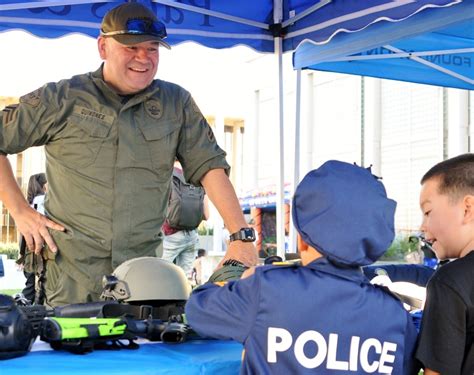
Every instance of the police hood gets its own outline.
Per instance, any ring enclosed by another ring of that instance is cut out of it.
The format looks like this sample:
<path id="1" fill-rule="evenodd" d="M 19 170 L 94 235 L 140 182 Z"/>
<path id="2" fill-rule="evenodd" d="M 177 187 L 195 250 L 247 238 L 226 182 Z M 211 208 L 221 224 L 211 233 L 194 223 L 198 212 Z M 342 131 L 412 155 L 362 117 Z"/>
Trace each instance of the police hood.
<path id="1" fill-rule="evenodd" d="M 333 262 L 350 266 L 360 266 L 373 263 L 387 250 L 394 238 L 394 217 L 396 202 L 388 198 L 384 187 L 377 177 L 372 174 L 370 170 L 343 162 L 331 160 L 325 163 L 319 168 L 308 173 L 298 186 L 293 197 L 292 212 L 294 224 L 305 242 L 315 248 Z"/>

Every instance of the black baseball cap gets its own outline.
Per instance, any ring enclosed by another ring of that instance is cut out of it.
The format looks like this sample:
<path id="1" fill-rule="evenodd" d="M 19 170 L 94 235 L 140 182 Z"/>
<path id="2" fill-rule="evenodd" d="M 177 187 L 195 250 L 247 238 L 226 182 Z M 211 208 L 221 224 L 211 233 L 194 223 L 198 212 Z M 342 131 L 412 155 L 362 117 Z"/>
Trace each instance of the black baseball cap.
<path id="1" fill-rule="evenodd" d="M 101 26 L 100 35 L 106 37 L 112 37 L 121 44 L 130 45 L 136 44 L 147 41 L 156 41 L 170 50 L 170 45 L 164 41 L 167 35 L 165 26 L 149 8 L 139 3 L 125 3 L 110 10 L 104 17 Z"/>

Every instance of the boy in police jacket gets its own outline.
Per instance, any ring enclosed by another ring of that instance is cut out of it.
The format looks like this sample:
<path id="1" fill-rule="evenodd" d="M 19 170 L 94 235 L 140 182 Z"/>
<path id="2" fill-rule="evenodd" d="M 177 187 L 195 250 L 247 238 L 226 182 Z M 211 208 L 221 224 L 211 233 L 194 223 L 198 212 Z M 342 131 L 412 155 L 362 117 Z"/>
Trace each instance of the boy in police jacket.
<path id="1" fill-rule="evenodd" d="M 222 339 L 231 339 L 244 343 L 245 351 L 241 370 L 241 374 L 357 374 L 378 373 L 413 374 L 412 357 L 416 339 L 416 330 L 409 315 L 398 300 L 387 291 L 371 284 L 361 271 L 360 267 L 375 262 L 391 244 L 394 236 L 394 223 L 395 201 L 388 199 L 383 184 L 367 169 L 337 161 L 328 161 L 319 168 L 308 173 L 299 185 L 293 198 L 292 211 L 294 223 L 299 233 L 298 246 L 301 257 L 301 265 L 268 265 L 245 271 L 241 280 L 229 282 L 221 286 L 209 283 L 195 290 L 187 303 L 186 312 L 189 323 L 201 335 Z"/>

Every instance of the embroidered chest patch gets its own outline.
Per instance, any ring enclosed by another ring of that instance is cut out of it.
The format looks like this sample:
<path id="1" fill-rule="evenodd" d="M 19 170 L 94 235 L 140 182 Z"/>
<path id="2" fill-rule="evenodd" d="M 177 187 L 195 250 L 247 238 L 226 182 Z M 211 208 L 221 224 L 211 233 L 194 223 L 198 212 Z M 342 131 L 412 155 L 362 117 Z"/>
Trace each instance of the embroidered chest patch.
<path id="1" fill-rule="evenodd" d="M 152 118 L 156 119 L 160 119 L 163 115 L 163 110 L 162 105 L 160 101 L 155 99 L 151 99 L 151 100 L 146 101 L 144 105 L 147 112 Z"/>

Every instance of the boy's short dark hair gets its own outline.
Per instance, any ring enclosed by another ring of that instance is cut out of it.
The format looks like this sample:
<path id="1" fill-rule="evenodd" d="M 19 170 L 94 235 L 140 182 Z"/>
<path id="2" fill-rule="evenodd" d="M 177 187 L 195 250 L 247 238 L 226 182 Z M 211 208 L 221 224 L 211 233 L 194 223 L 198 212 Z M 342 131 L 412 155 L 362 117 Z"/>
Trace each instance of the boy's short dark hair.
<path id="1" fill-rule="evenodd" d="M 466 153 L 443 161 L 432 167 L 421 179 L 421 185 L 433 178 L 440 178 L 439 193 L 449 195 L 456 199 L 465 194 L 474 194 L 474 154 L 470 153 Z"/>
<path id="2" fill-rule="evenodd" d="M 197 257 L 202 257 L 206 255 L 206 250 L 201 248 L 202 249 L 198 249 L 197 253 Z"/>

